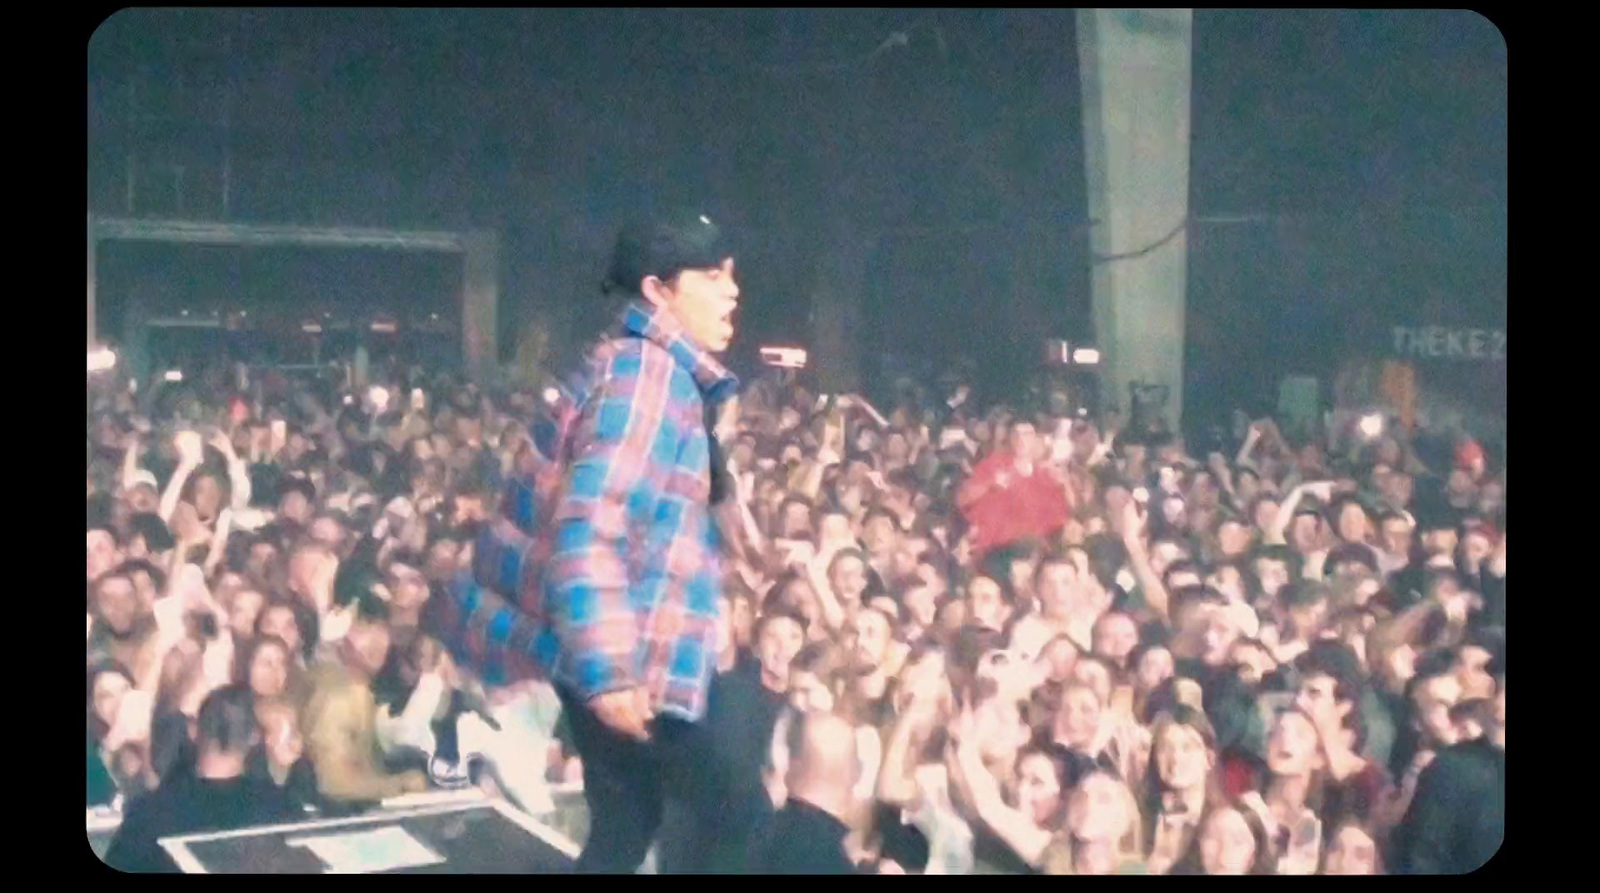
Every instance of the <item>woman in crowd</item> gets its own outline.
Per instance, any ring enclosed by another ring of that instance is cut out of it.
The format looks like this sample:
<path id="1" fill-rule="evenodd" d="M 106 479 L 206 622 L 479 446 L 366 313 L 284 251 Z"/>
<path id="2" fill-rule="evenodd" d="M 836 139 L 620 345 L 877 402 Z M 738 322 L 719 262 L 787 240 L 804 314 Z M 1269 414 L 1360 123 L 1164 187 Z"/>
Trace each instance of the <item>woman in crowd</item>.
<path id="1" fill-rule="evenodd" d="M 1076 786 L 1083 777 L 1095 770 L 1118 772 L 1116 757 L 1107 750 L 1112 740 L 1108 730 L 1113 718 L 1108 716 L 1100 694 L 1091 685 L 1075 680 L 1064 687 L 1051 729 L 1048 745 L 1062 759 L 1067 771 L 1067 786 Z"/>
<path id="2" fill-rule="evenodd" d="M 264 637 L 255 641 L 248 653 L 243 682 L 248 685 L 260 703 L 279 701 L 285 698 L 290 691 L 290 680 L 296 666 L 294 655 L 289 645 L 278 637 Z"/>
<path id="3" fill-rule="evenodd" d="M 1353 822 L 1349 822 L 1338 827 L 1330 838 L 1330 842 L 1322 867 L 1322 874 L 1337 876 L 1370 876 L 1383 874 L 1383 861 L 1380 848 L 1377 843 L 1378 837 L 1369 827 Z"/>
<path id="4" fill-rule="evenodd" d="M 1276 875 L 1273 846 L 1262 818 L 1252 809 L 1223 806 L 1213 811 L 1206 817 L 1197 842 L 1203 874 L 1216 876 Z"/>
<path id="5" fill-rule="evenodd" d="M 292 603 L 276 602 L 265 607 L 261 612 L 255 626 L 254 634 L 257 639 L 276 638 L 287 646 L 294 666 L 303 668 L 314 646 L 314 638 L 308 634 L 307 627 L 314 626 L 314 618 L 309 618 Z"/>
<path id="6" fill-rule="evenodd" d="M 998 780 L 985 763 L 980 745 L 978 722 L 970 712 L 963 716 L 952 736 L 954 745 L 946 767 L 961 801 L 969 805 L 980 826 L 981 835 L 976 844 L 981 849 L 988 847 L 990 858 L 1021 873 L 1037 873 L 1043 866 L 1047 848 L 1061 827 L 1065 807 L 1063 792 L 1068 790 L 1065 763 L 1055 754 L 1043 748 L 1027 747 L 1017 755 L 1012 771 Z"/>
<path id="7" fill-rule="evenodd" d="M 1248 792 L 1240 801 L 1250 804 L 1266 826 L 1282 873 L 1315 873 L 1322 845 L 1323 824 L 1318 811 L 1323 806 L 1327 779 L 1326 760 L 1322 751 L 1316 724 L 1312 717 L 1298 708 L 1289 708 L 1279 713 L 1274 720 L 1267 742 L 1266 772 L 1259 792 Z"/>
<path id="8" fill-rule="evenodd" d="M 1046 856 L 1047 873 L 1079 875 L 1141 874 L 1145 872 L 1141 826 L 1137 805 L 1127 785 L 1110 773 L 1095 770 L 1078 782 L 1068 800 L 1065 828 Z"/>
<path id="9" fill-rule="evenodd" d="M 1225 806 L 1220 783 L 1220 767 L 1215 732 L 1202 712 L 1182 704 L 1156 718 L 1152 728 L 1153 752 L 1145 779 L 1143 810 L 1145 838 L 1153 843 L 1147 867 L 1151 874 L 1194 874 L 1201 866 L 1200 832 L 1211 814 Z"/>
<path id="10" fill-rule="evenodd" d="M 129 785 L 138 781 L 120 770 L 132 760 L 144 761 L 137 751 L 139 744 L 137 708 L 127 696 L 134 690 L 134 679 L 127 669 L 110 660 L 103 660 L 89 668 L 87 708 L 88 717 L 87 788 L 88 806 L 110 805 L 131 787 L 135 793 L 142 788 L 142 784 Z M 135 749 L 131 756 L 124 756 L 126 747 Z M 124 702 L 129 702 L 129 710 L 123 711 Z"/>

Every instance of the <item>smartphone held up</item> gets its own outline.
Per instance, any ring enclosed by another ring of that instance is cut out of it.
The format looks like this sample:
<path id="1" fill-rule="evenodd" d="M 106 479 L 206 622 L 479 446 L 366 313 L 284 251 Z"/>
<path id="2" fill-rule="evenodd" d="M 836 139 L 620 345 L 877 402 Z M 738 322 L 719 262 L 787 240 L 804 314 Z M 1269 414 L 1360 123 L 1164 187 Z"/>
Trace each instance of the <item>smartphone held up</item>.
<path id="1" fill-rule="evenodd" d="M 1383 433 L 1385 425 L 1383 415 L 1379 413 L 1371 413 L 1361 417 L 1358 423 L 1358 429 L 1364 440 L 1371 441 L 1378 439 Z"/>
<path id="2" fill-rule="evenodd" d="M 802 348 L 770 346 L 765 346 L 760 349 L 761 361 L 766 365 L 777 368 L 797 370 L 806 368 L 808 357 L 807 351 Z"/>

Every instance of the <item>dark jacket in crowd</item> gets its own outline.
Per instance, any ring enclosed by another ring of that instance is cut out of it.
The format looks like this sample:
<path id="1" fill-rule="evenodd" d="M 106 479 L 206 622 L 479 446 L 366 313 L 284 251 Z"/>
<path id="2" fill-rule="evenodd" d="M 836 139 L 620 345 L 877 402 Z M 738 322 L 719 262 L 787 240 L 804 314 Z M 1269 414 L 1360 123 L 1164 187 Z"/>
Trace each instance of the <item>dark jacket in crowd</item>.
<path id="1" fill-rule="evenodd" d="M 792 798 L 777 812 L 753 849 L 750 862 L 751 873 L 783 875 L 853 875 L 859 872 L 845 852 L 844 841 L 849 829 L 844 822 L 811 804 Z"/>
<path id="2" fill-rule="evenodd" d="M 195 748 L 189 734 L 189 717 L 177 711 L 165 711 L 154 717 L 151 728 L 151 760 L 158 778 L 163 781 L 174 777 L 192 775 L 195 758 Z"/>
<path id="3" fill-rule="evenodd" d="M 1393 598 L 1393 610 L 1398 613 L 1411 608 L 1422 602 L 1427 573 L 1426 569 L 1420 557 L 1405 568 L 1391 575 L 1388 586 Z"/>
<path id="4" fill-rule="evenodd" d="M 1383 691 L 1377 694 L 1397 733 L 1387 766 L 1390 776 L 1397 779 L 1404 777 L 1424 743 L 1422 733 L 1416 729 L 1410 703 L 1403 694 Z"/>
<path id="5" fill-rule="evenodd" d="M 1013 850 L 1011 846 L 986 828 L 978 827 L 973 832 L 973 846 L 974 874 L 984 874 L 1014 876 L 1036 875 L 1042 873 L 1039 869 L 1028 863 Z"/>
<path id="6" fill-rule="evenodd" d="M 308 759 L 302 756 L 291 768 L 284 784 L 279 786 L 271 774 L 264 746 L 258 745 L 249 755 L 246 765 L 245 774 L 251 781 L 273 786 L 279 790 L 292 808 L 305 812 L 309 806 L 312 810 L 321 810 L 322 804 L 314 769 Z"/>
<path id="7" fill-rule="evenodd" d="M 86 802 L 87 807 L 110 805 L 117 795 L 117 786 L 102 756 L 97 742 L 90 736 L 87 743 L 87 759 L 86 763 L 87 775 Z"/>
<path id="8" fill-rule="evenodd" d="M 142 873 L 174 873 L 181 870 L 158 842 L 163 838 L 210 831 L 232 830 L 255 825 L 293 821 L 298 816 L 276 787 L 243 777 L 226 780 L 209 780 L 183 775 L 164 782 L 156 791 L 133 801 L 105 857 L 106 864 L 120 871 Z"/>
<path id="9" fill-rule="evenodd" d="M 726 768 L 726 776 L 720 785 L 726 793 L 764 792 L 761 779 L 761 769 L 769 748 L 777 721 L 785 703 L 784 697 L 768 690 L 761 682 L 759 664 L 753 661 L 741 663 L 728 673 L 720 675 L 713 680 L 706 723 L 714 753 Z"/>
<path id="10" fill-rule="evenodd" d="M 909 873 L 925 872 L 930 858 L 930 845 L 924 833 L 917 827 L 903 821 L 903 810 L 879 802 L 874 805 L 874 826 L 882 839 L 881 857 L 899 864 Z"/>
<path id="11" fill-rule="evenodd" d="M 1421 775 L 1408 813 L 1397 832 L 1393 861 L 1398 874 L 1445 875 L 1470 873 L 1488 862 L 1504 842 L 1505 790 L 1505 753 L 1482 739 L 1444 748 Z"/>
<path id="12" fill-rule="evenodd" d="M 761 682 L 759 665 L 753 659 L 739 662 L 733 670 L 713 678 L 703 730 L 707 757 L 698 763 L 697 777 L 680 789 L 676 808 L 683 811 L 664 831 L 661 849 L 662 869 L 675 873 L 744 874 L 752 842 L 774 814 L 761 774 L 776 723 L 785 702 L 783 696 L 769 691 Z"/>
<path id="13" fill-rule="evenodd" d="M 1205 713 L 1215 729 L 1219 750 L 1265 755 L 1266 732 L 1257 705 L 1257 692 L 1230 667 L 1212 668 L 1197 660 L 1178 661 L 1176 675 L 1196 681 L 1200 685 Z M 1294 684 L 1293 676 L 1284 676 L 1275 681 Z"/>
<path id="14" fill-rule="evenodd" d="M 1478 591 L 1483 595 L 1484 607 L 1473 619 L 1478 626 L 1504 629 L 1506 622 L 1506 578 L 1485 571 L 1480 574 Z"/>

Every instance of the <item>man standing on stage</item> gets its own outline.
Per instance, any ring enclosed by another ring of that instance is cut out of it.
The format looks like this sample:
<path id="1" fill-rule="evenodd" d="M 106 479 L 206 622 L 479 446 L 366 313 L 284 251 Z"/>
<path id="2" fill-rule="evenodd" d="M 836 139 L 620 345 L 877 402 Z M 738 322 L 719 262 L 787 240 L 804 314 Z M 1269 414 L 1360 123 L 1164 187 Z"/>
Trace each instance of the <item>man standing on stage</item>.
<path id="1" fill-rule="evenodd" d="M 717 612 L 722 579 L 722 552 L 713 507 L 731 493 L 722 453 L 710 429 L 738 382 L 714 356 L 728 349 L 739 295 L 731 253 L 711 220 L 694 214 L 629 226 L 618 239 L 606 290 L 629 299 L 618 325 L 592 354 L 583 391 L 572 395 L 577 410 L 565 421 L 557 461 L 561 472 L 530 540 L 509 536 L 480 540 L 480 580 L 523 580 L 514 623 L 477 623 L 477 649 L 515 653 L 513 661 L 531 660 L 557 686 L 583 769 L 591 831 L 576 868 L 581 873 L 628 873 L 641 866 L 661 822 L 663 801 L 704 757 L 700 727 L 718 652 Z M 543 572 L 522 577 L 522 564 L 543 563 Z M 479 617 L 486 615 L 470 601 L 463 606 Z"/>

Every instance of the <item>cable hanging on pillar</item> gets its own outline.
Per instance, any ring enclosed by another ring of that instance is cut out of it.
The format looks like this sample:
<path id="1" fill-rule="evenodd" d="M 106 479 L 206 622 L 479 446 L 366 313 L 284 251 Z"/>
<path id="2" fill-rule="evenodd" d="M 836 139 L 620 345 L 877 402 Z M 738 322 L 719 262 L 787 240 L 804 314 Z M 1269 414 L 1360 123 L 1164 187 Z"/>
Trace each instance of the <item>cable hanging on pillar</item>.
<path id="1" fill-rule="evenodd" d="M 1101 264 L 1134 259 L 1148 255 L 1171 242 L 1187 229 L 1189 222 L 1189 218 L 1183 218 L 1173 229 L 1160 239 L 1142 248 L 1132 251 L 1107 255 L 1091 254 L 1091 264 Z"/>
<path id="2" fill-rule="evenodd" d="M 943 31 L 934 20 L 924 18 L 902 29 L 893 31 L 874 49 L 862 55 L 837 61 L 791 64 L 754 63 L 750 67 L 769 75 L 778 76 L 799 76 L 811 74 L 831 74 L 868 66 L 876 60 L 894 50 L 908 48 L 913 34 L 926 30 L 932 33 L 942 59 L 949 54 Z"/>
<path id="3" fill-rule="evenodd" d="M 1269 224 L 1341 214 L 1349 214 L 1352 210 L 1336 210 L 1329 212 L 1274 213 L 1270 212 L 1242 214 L 1213 214 L 1201 216 L 1189 216 L 1180 221 L 1173 229 L 1157 241 L 1136 250 L 1108 255 L 1092 254 L 1091 263 L 1098 264 L 1135 259 L 1150 254 L 1169 243 L 1193 224 L 1223 225 L 1227 226 Z M 1479 209 L 1483 206 L 1421 206 L 1411 209 L 1418 212 L 1456 214 Z M 1102 221 L 1096 219 L 1088 222 L 1086 228 L 1102 225 Z M 1358 208 L 1352 212 L 1359 214 L 1363 211 Z"/>

